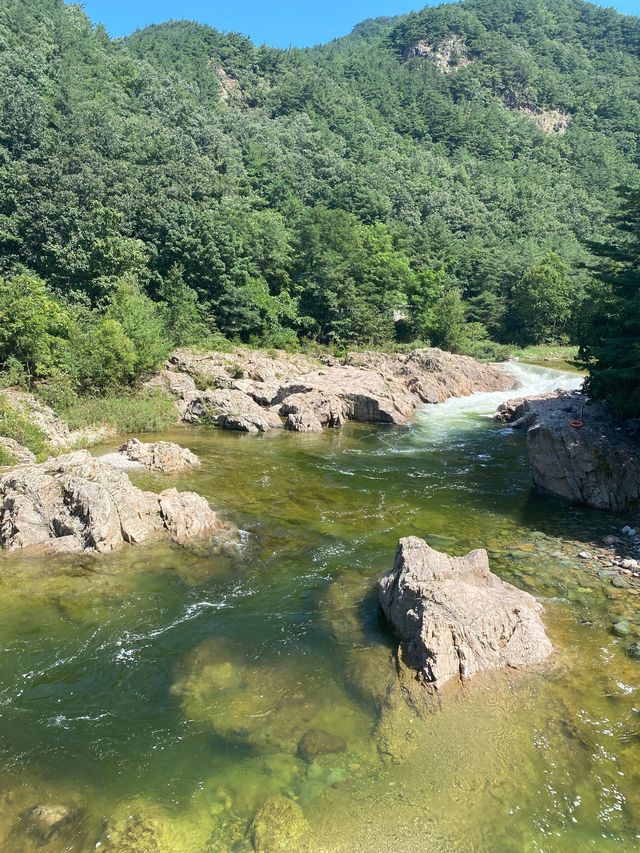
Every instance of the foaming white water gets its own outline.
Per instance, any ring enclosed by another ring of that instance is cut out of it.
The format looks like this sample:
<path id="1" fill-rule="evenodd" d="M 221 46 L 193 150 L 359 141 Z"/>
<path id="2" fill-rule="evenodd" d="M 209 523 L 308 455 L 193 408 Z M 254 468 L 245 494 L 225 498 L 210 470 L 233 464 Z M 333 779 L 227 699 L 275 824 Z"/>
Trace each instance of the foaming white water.
<path id="1" fill-rule="evenodd" d="M 516 362 L 510 362 L 504 365 L 504 369 L 518 379 L 519 385 L 515 390 L 477 393 L 464 398 L 452 398 L 442 404 L 425 406 L 417 413 L 416 424 L 417 430 L 423 438 L 427 435 L 436 441 L 453 428 L 457 430 L 473 427 L 479 417 L 491 417 L 502 403 L 510 399 L 547 393 L 557 389 L 568 390 L 578 390 L 585 379 L 580 374 Z"/>

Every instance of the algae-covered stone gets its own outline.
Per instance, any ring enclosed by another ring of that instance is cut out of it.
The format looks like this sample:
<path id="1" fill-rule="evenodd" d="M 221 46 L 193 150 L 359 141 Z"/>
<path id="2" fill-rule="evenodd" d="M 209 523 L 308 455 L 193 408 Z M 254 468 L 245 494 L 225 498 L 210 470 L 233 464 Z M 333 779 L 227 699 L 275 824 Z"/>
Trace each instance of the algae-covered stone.
<path id="1" fill-rule="evenodd" d="M 255 659 L 244 655 L 231 643 L 218 637 L 204 642 L 185 657 L 172 688 L 173 695 L 179 697 L 188 719 L 212 728 L 217 734 L 232 740 L 240 740 L 250 743 L 266 752 L 295 754 L 299 743 L 305 733 L 313 729 L 328 731 L 344 742 L 350 742 L 356 735 L 361 736 L 365 727 L 366 713 L 348 698 L 337 683 L 326 678 L 310 678 L 308 662 L 295 659 L 275 661 L 269 658 Z"/>
<path id="2" fill-rule="evenodd" d="M 153 804 L 140 800 L 124 805 L 108 822 L 101 837 L 95 845 L 98 850 L 116 853 L 177 853 L 177 851 L 197 851 L 203 849 L 211 827 L 203 822 L 191 819 L 188 814 L 182 815 L 173 814 Z"/>
<path id="3" fill-rule="evenodd" d="M 631 627 L 628 621 L 623 619 L 624 620 L 620 620 L 613 625 L 612 630 L 615 635 L 619 637 L 625 637 L 631 633 Z"/>
<path id="4" fill-rule="evenodd" d="M 254 816 L 250 829 L 250 837 L 256 853 L 277 853 L 277 851 L 295 851 L 299 853 L 307 849 L 309 844 L 310 828 L 299 805 L 288 797 L 276 795 L 267 799 Z"/>
<path id="5" fill-rule="evenodd" d="M 307 762 L 312 762 L 319 756 L 344 752 L 346 749 L 346 743 L 343 739 L 323 730 L 317 729 L 312 729 L 304 734 L 298 745 L 297 753 L 300 758 Z"/>
<path id="6" fill-rule="evenodd" d="M 25 817 L 26 830 L 28 834 L 35 838 L 39 843 L 44 844 L 50 840 L 63 826 L 69 822 L 72 816 L 72 812 L 67 806 L 58 804 L 41 804 L 32 808 Z"/>

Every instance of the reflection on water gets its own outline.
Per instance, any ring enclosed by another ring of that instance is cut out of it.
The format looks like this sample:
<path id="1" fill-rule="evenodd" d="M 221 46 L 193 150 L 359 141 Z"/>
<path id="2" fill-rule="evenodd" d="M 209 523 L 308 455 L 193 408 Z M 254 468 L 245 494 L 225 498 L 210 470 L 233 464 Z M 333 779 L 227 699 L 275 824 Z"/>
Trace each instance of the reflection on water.
<path id="1" fill-rule="evenodd" d="M 251 850 L 249 821 L 268 795 L 280 794 L 299 804 L 310 829 L 295 846 L 315 851 L 509 851 L 630 850 L 640 843 L 639 664 L 624 654 L 630 640 L 613 636 L 610 625 L 625 617 L 632 633 L 640 633 L 638 598 L 581 564 L 561 540 L 606 534 L 626 521 L 531 494 L 524 437 L 494 424 L 487 416 L 506 395 L 480 395 L 423 410 L 411 428 L 357 426 L 319 436 L 282 434 L 251 436 L 184 428 L 165 436 L 189 446 L 203 458 L 202 469 L 185 475 L 134 475 L 141 484 L 157 488 L 162 484 L 198 490 L 247 532 L 240 548 L 183 550 L 165 543 L 96 560 L 13 559 L 2 564 L 0 609 L 0 848 L 9 852 L 113 850 L 138 853 Z M 392 641 L 381 624 L 374 591 L 376 578 L 391 564 L 397 538 L 414 533 L 453 553 L 487 546 L 495 572 L 544 599 L 548 629 L 559 652 L 551 673 L 485 682 L 445 696 L 442 711 L 417 718 L 406 706 L 389 704 L 387 691 L 393 686 Z M 530 393 L 580 381 L 574 376 L 515 364 Z M 388 750 L 378 751 L 383 726 Z"/>

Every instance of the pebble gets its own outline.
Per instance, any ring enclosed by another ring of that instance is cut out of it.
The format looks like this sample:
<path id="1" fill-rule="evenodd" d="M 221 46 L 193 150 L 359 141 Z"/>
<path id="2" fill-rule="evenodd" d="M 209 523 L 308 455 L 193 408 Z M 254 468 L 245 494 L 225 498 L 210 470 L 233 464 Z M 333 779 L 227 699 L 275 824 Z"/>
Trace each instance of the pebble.
<path id="1" fill-rule="evenodd" d="M 627 620 L 620 620 L 613 625 L 612 630 L 615 635 L 622 638 L 630 634 L 631 632 L 631 626 Z"/>
<path id="2" fill-rule="evenodd" d="M 627 649 L 627 655 L 636 660 L 640 660 L 640 642 L 635 643 Z"/>
<path id="3" fill-rule="evenodd" d="M 578 557 L 583 560 L 589 560 L 593 559 L 592 555 L 590 552 L 586 551 L 583 551 L 579 552 Z"/>
<path id="4" fill-rule="evenodd" d="M 616 576 L 612 578 L 611 582 L 613 586 L 619 589 L 626 589 L 630 586 L 627 580 L 620 576 Z"/>

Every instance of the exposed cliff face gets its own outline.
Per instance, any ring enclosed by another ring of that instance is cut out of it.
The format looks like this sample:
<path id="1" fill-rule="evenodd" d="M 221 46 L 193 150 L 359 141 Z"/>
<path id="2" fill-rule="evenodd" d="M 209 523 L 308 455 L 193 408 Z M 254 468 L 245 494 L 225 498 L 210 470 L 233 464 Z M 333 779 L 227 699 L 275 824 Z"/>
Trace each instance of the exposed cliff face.
<path id="1" fill-rule="evenodd" d="M 559 110 L 551 109 L 543 109 L 531 104 L 522 104 L 517 108 L 521 113 L 531 119 L 544 132 L 548 134 L 564 134 L 572 124 L 573 118 L 569 113 L 565 113 Z"/>
<path id="2" fill-rule="evenodd" d="M 516 428 L 526 428 L 529 453 L 534 484 L 539 488 L 570 500 L 597 508 L 619 511 L 632 510 L 640 506 L 640 443 L 630 423 L 624 423 L 605 405 L 592 401 L 583 394 L 559 392 L 555 394 L 512 401 L 501 407 L 495 418 L 504 422 L 512 422 Z"/>
<path id="3" fill-rule="evenodd" d="M 403 60 L 408 61 L 417 57 L 426 57 L 432 60 L 435 67 L 444 74 L 454 72 L 471 64 L 465 39 L 462 35 L 453 34 L 437 43 L 428 39 L 422 40 L 406 48 L 403 54 Z"/>

